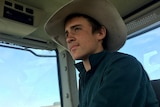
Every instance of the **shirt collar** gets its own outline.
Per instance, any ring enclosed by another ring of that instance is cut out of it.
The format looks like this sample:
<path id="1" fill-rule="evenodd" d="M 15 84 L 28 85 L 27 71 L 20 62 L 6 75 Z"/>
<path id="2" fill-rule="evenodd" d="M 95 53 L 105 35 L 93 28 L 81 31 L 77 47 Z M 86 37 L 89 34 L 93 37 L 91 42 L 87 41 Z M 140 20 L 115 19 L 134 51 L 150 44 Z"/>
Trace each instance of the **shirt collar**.
<path id="1" fill-rule="evenodd" d="M 93 54 L 89 56 L 89 60 L 91 65 L 91 69 L 96 68 L 94 67 L 98 67 L 97 66 L 100 62 L 105 56 L 107 53 L 107 52 L 105 49 L 104 51 L 94 54 Z M 86 71 L 82 62 L 78 62 L 80 63 L 75 64 L 75 66 L 78 70 L 80 72 L 85 72 Z"/>

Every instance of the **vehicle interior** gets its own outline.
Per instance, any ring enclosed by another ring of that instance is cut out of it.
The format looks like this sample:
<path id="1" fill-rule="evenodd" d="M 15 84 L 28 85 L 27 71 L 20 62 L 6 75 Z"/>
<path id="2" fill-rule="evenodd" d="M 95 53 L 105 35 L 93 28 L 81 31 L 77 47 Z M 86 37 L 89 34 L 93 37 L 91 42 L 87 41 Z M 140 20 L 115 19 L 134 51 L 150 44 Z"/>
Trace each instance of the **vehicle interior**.
<path id="1" fill-rule="evenodd" d="M 53 42 L 50 36 L 45 32 L 44 27 L 45 23 L 51 16 L 55 12 L 62 6 L 71 0 L 37 0 L 39 1 L 33 0 L 0 0 L 0 38 L 1 46 L 5 47 L 7 45 L 11 45 L 11 47 L 18 46 L 23 50 L 35 49 L 46 50 L 50 51 L 55 50 L 57 59 L 58 79 L 60 98 L 60 105 L 54 105 L 42 106 L 45 107 L 76 107 L 78 103 L 78 92 L 77 87 L 78 89 L 77 83 L 76 71 L 73 65 L 74 62 L 68 52 L 60 46 Z M 133 38 L 152 30 L 160 27 L 160 0 L 110 0 L 116 7 L 123 19 L 127 27 L 128 33 L 128 40 L 131 40 Z M 154 86 L 157 94 L 157 97 L 160 101 L 160 81 L 156 78 L 153 86 Z M 157 65 L 157 69 L 160 73 L 160 50 L 159 47 L 157 53 L 151 53 L 157 55 L 159 60 Z M 28 105 L 24 107 L 29 107 Z"/>

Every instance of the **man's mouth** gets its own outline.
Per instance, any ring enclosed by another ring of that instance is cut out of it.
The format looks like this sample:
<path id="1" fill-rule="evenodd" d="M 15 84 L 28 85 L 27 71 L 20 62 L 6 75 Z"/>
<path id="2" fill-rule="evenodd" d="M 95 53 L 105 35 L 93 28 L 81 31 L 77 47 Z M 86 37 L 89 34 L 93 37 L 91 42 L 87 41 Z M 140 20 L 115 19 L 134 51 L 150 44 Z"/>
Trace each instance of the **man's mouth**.
<path id="1" fill-rule="evenodd" d="M 75 50 L 78 46 L 79 45 L 74 45 L 70 47 L 70 51 Z"/>

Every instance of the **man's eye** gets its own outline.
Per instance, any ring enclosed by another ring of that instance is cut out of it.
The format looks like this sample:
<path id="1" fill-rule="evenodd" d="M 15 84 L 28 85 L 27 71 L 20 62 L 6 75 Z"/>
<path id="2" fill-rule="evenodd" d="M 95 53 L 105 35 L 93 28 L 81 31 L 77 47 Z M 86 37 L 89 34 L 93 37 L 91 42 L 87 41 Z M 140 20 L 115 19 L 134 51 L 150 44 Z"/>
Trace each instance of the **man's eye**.
<path id="1" fill-rule="evenodd" d="M 65 38 L 69 37 L 68 36 L 68 32 L 65 32 Z"/>
<path id="2" fill-rule="evenodd" d="M 74 31 L 78 31 L 82 29 L 80 27 L 76 27 L 75 26 Z"/>

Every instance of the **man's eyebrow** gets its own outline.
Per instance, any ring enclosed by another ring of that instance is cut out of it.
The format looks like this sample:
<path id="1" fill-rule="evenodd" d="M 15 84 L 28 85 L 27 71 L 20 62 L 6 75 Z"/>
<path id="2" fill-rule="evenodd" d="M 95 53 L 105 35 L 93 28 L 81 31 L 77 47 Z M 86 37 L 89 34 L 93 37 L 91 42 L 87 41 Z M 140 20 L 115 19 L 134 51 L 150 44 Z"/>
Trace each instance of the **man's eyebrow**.
<path id="1" fill-rule="evenodd" d="M 72 29 L 76 27 L 83 26 L 81 24 L 77 24 L 70 27 Z"/>

